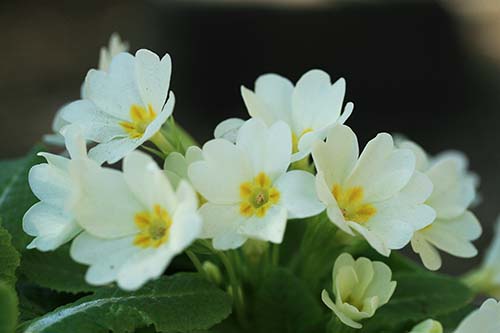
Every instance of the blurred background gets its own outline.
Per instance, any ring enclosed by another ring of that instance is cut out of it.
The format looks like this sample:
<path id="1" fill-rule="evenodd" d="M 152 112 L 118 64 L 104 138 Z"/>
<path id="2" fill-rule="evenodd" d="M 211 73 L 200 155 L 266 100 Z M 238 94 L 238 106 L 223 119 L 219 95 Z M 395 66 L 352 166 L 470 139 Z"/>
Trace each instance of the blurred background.
<path id="1" fill-rule="evenodd" d="M 131 49 L 148 48 L 160 54 L 170 53 L 173 60 L 173 75 L 171 87 L 176 93 L 175 118 L 201 142 L 211 138 L 213 129 L 220 121 L 229 117 L 247 117 L 238 89 L 242 83 L 250 88 L 259 74 L 277 72 L 295 81 L 310 68 L 320 68 L 328 72 L 334 80 L 342 76 L 347 80 L 347 98 L 355 103 L 355 110 L 348 123 L 357 133 L 363 144 L 380 131 L 402 133 L 419 143 L 432 154 L 452 148 L 464 151 L 470 159 L 471 168 L 480 175 L 483 201 L 475 210 L 486 230 L 477 244 L 483 249 L 490 241 L 492 224 L 500 210 L 500 150 L 497 145 L 500 141 L 500 2 L 496 0 L 387 1 L 379 0 L 272 0 L 109 1 L 93 0 L 73 2 L 61 1 L 21 0 L 0 3 L 0 32 L 2 47 L 0 54 L 0 139 L 0 158 L 16 157 L 25 153 L 45 134 L 50 132 L 53 115 L 63 104 L 79 98 L 80 86 L 88 69 L 97 66 L 99 47 L 106 45 L 112 32 L 117 32 L 130 43 Z M 444 260 L 444 268 L 449 271 L 464 271 L 475 261 L 451 259 Z"/>

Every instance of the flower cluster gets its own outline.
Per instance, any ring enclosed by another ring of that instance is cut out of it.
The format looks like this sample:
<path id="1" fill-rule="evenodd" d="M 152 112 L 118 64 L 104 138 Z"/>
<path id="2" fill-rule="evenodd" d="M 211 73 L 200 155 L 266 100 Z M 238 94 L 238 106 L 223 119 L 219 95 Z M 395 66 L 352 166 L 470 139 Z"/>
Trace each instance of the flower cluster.
<path id="1" fill-rule="evenodd" d="M 98 69 L 89 70 L 82 87 L 81 98 L 63 107 L 57 115 L 51 142 L 63 138 L 70 158 L 47 153 L 41 154 L 48 162 L 32 167 L 29 177 L 31 189 L 40 201 L 26 212 L 23 223 L 25 232 L 35 237 L 28 247 L 49 252 L 71 241 L 70 255 L 77 262 L 87 265 L 86 281 L 94 286 L 116 282 L 121 289 L 137 290 L 148 281 L 162 275 L 174 257 L 185 252 L 200 271 L 218 284 L 222 280 L 217 266 L 207 261 L 202 266 L 189 246 L 200 245 L 226 263 L 228 256 L 251 246 L 257 257 L 282 243 L 290 220 L 301 219 L 299 223 L 312 224 L 314 219 L 323 221 L 337 232 L 330 242 L 339 245 L 330 286 L 321 293 L 322 301 L 342 323 L 353 328 L 362 328 L 361 321 L 374 316 L 377 309 L 390 301 L 397 284 L 389 265 L 363 257 L 353 258 L 347 248 L 365 242 L 383 258 L 410 244 L 428 270 L 437 270 L 443 265 L 438 249 L 458 257 L 469 258 L 478 254 L 472 242 L 481 235 L 481 226 L 469 207 L 477 200 L 477 176 L 468 171 L 466 157 L 450 151 L 431 158 L 415 143 L 381 132 L 361 150 L 355 132 L 345 124 L 353 110 L 353 104 L 343 102 L 347 83 L 341 78 L 333 83 L 328 73 L 315 69 L 307 72 L 295 83 L 277 74 L 265 74 L 257 79 L 253 91 L 241 86 L 242 101 L 249 113 L 249 120 L 232 118 L 221 122 L 214 131 L 214 138 L 201 146 L 179 147 L 173 137 L 180 132 L 172 120 L 175 98 L 170 90 L 171 62 L 169 54 L 160 57 L 144 48 L 131 55 L 117 36 L 112 36 L 109 49 L 102 49 Z M 456 332 L 472 332 L 477 322 L 498 314 L 498 303 L 488 301 L 460 325 Z M 412 332 L 442 332 L 441 324 L 430 319 L 415 327 Z M 235 306 L 239 311 L 244 300 L 241 283 L 231 284 Z M 141 147 L 161 158 L 162 168 L 152 157 L 141 151 Z M 491 253 L 486 265 L 500 267 Z M 103 165 L 122 161 L 121 168 Z M 235 280 L 234 271 L 228 268 L 230 281 Z M 87 143 L 92 146 L 87 155 Z"/>

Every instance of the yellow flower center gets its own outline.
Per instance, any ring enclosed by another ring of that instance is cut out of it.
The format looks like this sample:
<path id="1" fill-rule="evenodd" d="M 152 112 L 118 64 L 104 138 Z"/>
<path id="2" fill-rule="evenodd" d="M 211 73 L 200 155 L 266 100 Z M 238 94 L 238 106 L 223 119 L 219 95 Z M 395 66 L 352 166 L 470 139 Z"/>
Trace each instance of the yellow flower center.
<path id="1" fill-rule="evenodd" d="M 147 111 L 144 107 L 133 104 L 130 109 L 130 115 L 131 121 L 123 121 L 119 123 L 125 131 L 130 137 L 134 139 L 141 138 L 144 133 L 149 125 L 156 117 L 156 113 L 149 103 Z"/>
<path id="2" fill-rule="evenodd" d="M 271 206 L 279 201 L 280 197 L 280 194 L 278 190 L 272 186 L 270 178 L 263 172 L 260 172 L 251 182 L 245 182 L 240 185 L 240 196 L 242 200 L 240 204 L 240 214 L 247 217 L 255 215 L 258 217 L 263 217 Z"/>
<path id="3" fill-rule="evenodd" d="M 308 128 L 302 131 L 302 133 L 298 136 L 294 133 L 292 131 L 292 153 L 294 153 L 298 152 L 298 144 L 303 135 L 305 135 L 305 134 L 313 131 L 313 129 L 312 128 Z"/>
<path id="4" fill-rule="evenodd" d="M 155 204 L 152 211 L 143 211 L 136 214 L 134 218 L 134 222 L 139 229 L 139 232 L 134 240 L 134 245 L 144 248 L 150 247 L 157 248 L 168 240 L 170 228 L 172 224 L 172 219 L 166 210 L 159 205 Z"/>
<path id="5" fill-rule="evenodd" d="M 372 217 L 376 214 L 376 208 L 370 204 L 365 203 L 363 202 L 364 192 L 362 187 L 355 187 L 343 189 L 341 185 L 335 184 L 332 189 L 332 193 L 336 200 L 338 205 L 341 210 L 343 215 L 346 220 L 355 222 L 360 223 L 365 223 Z"/>

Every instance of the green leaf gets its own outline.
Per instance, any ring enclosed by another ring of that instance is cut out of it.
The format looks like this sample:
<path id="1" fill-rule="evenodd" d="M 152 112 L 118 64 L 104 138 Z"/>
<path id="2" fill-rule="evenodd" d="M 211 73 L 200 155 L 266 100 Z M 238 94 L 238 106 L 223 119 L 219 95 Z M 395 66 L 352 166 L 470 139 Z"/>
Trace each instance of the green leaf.
<path id="1" fill-rule="evenodd" d="M 231 301 L 228 295 L 205 280 L 195 273 L 181 273 L 170 277 L 163 277 L 148 284 L 139 290 L 129 293 L 116 288 L 102 289 L 93 295 L 82 298 L 74 303 L 59 308 L 26 325 L 25 333 L 85 333 L 132 332 L 138 328 L 154 325 L 157 331 L 164 332 L 186 332 L 197 330 L 207 329 L 220 322 L 231 313 Z"/>
<path id="2" fill-rule="evenodd" d="M 276 268 L 267 275 L 262 285 L 257 291 L 255 298 L 254 309 L 255 324 L 260 332 L 272 332 L 276 333 L 283 332 L 320 332 L 322 323 L 322 309 L 320 305 L 320 296 L 311 294 L 305 283 L 292 274 L 289 270 L 282 268 Z"/>
<path id="3" fill-rule="evenodd" d="M 2 281 L 0 281 L 0 333 L 10 333 L 14 332 L 17 323 L 18 315 L 18 302 L 16 293 L 13 287 L 9 285 Z"/>
<path id="4" fill-rule="evenodd" d="M 435 318 L 449 314 L 464 307 L 472 301 L 474 295 L 468 288 L 457 279 L 441 275 L 430 273 L 400 273 L 395 275 L 394 278 L 398 284 L 395 292 L 389 303 L 378 309 L 374 317 L 363 323 L 363 328 L 359 332 L 366 333 L 372 332 L 377 333 L 382 331 L 399 332 L 403 332 L 419 322 L 429 318 Z"/>
<path id="5" fill-rule="evenodd" d="M 49 252 L 41 252 L 37 250 L 30 250 L 24 252 L 22 259 L 20 271 L 32 282 L 40 286 L 54 290 L 73 293 L 94 291 L 99 288 L 85 283 L 85 274 L 87 267 L 75 262 L 69 255 L 69 245 L 66 245 L 56 250 Z"/>
<path id="6" fill-rule="evenodd" d="M 31 320 L 44 314 L 47 311 L 44 311 L 42 307 L 38 304 L 27 298 L 23 295 L 19 295 L 19 321 L 22 322 L 26 321 Z"/>
<path id="7" fill-rule="evenodd" d="M 0 168 L 2 171 L 0 175 L 0 213 L 3 225 L 12 235 L 14 247 L 19 251 L 23 251 L 32 238 L 22 230 L 22 219 L 24 214 L 37 200 L 35 196 L 31 192 L 28 181 L 28 173 L 30 168 L 34 165 L 43 162 L 43 159 L 35 155 L 40 151 L 43 147 L 36 147 L 23 158 L 0 161 Z"/>
<path id="8" fill-rule="evenodd" d="M 11 237 L 7 230 L 0 226 L 0 281 L 3 281 L 8 284 L 14 286 L 16 279 L 16 270 L 19 265 L 20 258 L 18 252 L 14 248 L 11 243 Z"/>

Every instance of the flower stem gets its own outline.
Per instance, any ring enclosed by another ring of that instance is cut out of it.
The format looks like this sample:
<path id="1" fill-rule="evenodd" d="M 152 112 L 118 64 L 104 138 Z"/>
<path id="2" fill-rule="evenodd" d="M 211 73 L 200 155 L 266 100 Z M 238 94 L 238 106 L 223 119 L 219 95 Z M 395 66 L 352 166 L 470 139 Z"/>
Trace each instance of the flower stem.
<path id="1" fill-rule="evenodd" d="M 280 249 L 279 244 L 272 244 L 271 247 L 271 252 L 272 265 L 274 266 L 278 266 L 279 264 Z"/>
<path id="2" fill-rule="evenodd" d="M 199 273 L 205 278 L 207 278 L 207 277 L 204 270 L 202 265 L 199 259 L 196 255 L 196 254 L 189 250 L 188 251 L 187 249 L 186 254 L 189 258 Z"/>
<path id="3" fill-rule="evenodd" d="M 162 153 L 166 155 L 170 153 L 171 152 L 175 151 L 175 149 L 161 132 L 162 131 L 158 131 L 156 134 L 151 137 L 150 141 L 154 143 Z"/>
<path id="4" fill-rule="evenodd" d="M 232 290 L 233 297 L 236 313 L 238 320 L 243 328 L 248 329 L 248 321 L 245 314 L 243 296 L 240 284 L 235 273 L 233 266 L 228 257 L 225 253 L 217 251 L 217 253 L 225 268 L 229 278 L 230 283 Z"/>

